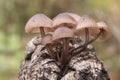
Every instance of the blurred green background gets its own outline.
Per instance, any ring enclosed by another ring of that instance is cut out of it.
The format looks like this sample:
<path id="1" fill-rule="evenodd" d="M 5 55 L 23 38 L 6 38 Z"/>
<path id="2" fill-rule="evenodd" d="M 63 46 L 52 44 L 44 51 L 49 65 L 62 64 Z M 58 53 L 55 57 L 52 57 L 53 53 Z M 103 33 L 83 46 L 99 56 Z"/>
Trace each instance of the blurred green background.
<path id="1" fill-rule="evenodd" d="M 0 0 L 0 80 L 17 80 L 18 73 L 21 60 L 24 58 L 24 52 L 26 43 L 33 37 L 36 35 L 32 34 L 25 34 L 24 28 L 26 23 L 30 17 L 38 13 L 43 13 L 52 18 L 58 14 L 58 13 L 65 12 L 72 12 L 81 15 L 87 14 L 94 18 L 97 22 L 98 21 L 102 20 L 108 23 L 112 35 L 110 39 L 105 42 L 95 42 L 94 45 L 96 48 L 98 55 L 103 62 L 106 69 L 107 69 L 110 76 L 112 80 L 120 80 L 120 34 L 120 0 Z"/>

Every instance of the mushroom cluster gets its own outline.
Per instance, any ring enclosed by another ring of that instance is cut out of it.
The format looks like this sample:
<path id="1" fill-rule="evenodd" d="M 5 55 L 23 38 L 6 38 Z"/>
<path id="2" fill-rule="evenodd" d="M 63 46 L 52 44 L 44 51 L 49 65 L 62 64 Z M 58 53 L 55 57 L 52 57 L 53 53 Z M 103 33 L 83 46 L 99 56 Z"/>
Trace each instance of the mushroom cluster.
<path id="1" fill-rule="evenodd" d="M 66 13 L 61 13 L 57 15 L 57 16 L 52 19 L 48 18 L 46 15 L 42 14 L 37 14 L 30 18 L 25 27 L 25 32 L 28 33 L 40 33 L 41 40 L 40 40 L 41 45 L 45 46 L 45 48 L 48 52 L 50 56 L 50 58 L 55 60 L 57 62 L 61 69 L 66 67 L 72 57 L 80 53 L 84 50 L 86 49 L 87 45 L 91 44 L 93 42 L 97 39 L 104 41 L 108 39 L 110 37 L 110 33 L 107 24 L 105 22 L 101 21 L 97 23 L 90 17 L 88 15 L 80 16 L 76 14 L 72 13 L 64 12 Z M 77 38 L 79 38 L 85 35 L 85 40 L 83 44 L 79 46 L 71 48 L 70 43 L 71 45 L 70 40 Z"/>

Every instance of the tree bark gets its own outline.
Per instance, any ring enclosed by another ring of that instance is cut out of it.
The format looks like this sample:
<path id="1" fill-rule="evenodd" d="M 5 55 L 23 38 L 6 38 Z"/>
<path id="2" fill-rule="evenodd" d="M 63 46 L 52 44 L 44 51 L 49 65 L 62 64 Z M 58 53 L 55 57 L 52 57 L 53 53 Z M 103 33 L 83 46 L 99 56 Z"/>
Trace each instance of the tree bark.
<path id="1" fill-rule="evenodd" d="M 66 70 L 66 73 L 62 73 L 64 72 L 59 68 L 59 66 L 55 60 L 54 59 L 50 59 L 49 53 L 48 52 L 43 45 L 40 44 L 40 39 L 39 37 L 35 37 L 29 42 L 28 43 L 26 47 L 25 56 L 21 64 L 18 79 L 21 80 L 110 80 L 109 76 L 103 65 L 103 64 L 97 56 L 95 49 L 91 46 L 93 45 L 88 45 L 86 49 L 77 55 L 72 57 L 69 62 L 68 66 Z M 68 44 L 72 47 L 70 48 L 75 48 L 80 45 L 82 45 L 82 41 L 79 39 L 77 38 L 73 40 Z"/>

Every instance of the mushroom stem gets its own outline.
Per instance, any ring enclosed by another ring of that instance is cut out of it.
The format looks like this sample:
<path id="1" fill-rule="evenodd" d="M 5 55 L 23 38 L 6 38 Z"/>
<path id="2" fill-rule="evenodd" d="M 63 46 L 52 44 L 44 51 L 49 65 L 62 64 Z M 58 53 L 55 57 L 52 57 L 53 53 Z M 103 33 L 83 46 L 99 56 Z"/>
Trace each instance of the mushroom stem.
<path id="1" fill-rule="evenodd" d="M 40 29 L 40 33 L 42 38 L 45 36 L 45 32 L 43 27 L 38 28 Z"/>
<path id="2" fill-rule="evenodd" d="M 59 54 L 60 53 L 56 53 L 57 61 L 60 62 L 61 62 L 61 60 Z"/>
<path id="3" fill-rule="evenodd" d="M 85 28 L 85 42 L 83 45 L 77 47 L 77 48 L 70 50 L 70 52 L 72 52 L 78 49 L 83 47 L 83 46 L 87 47 L 86 46 L 85 44 L 87 44 L 89 41 L 89 29 L 87 28 Z"/>
<path id="4" fill-rule="evenodd" d="M 50 44 L 49 44 L 45 46 L 47 47 L 46 48 L 48 52 L 49 53 L 51 58 L 54 59 L 55 59 L 55 55 L 53 54 L 54 52 L 51 48 Z"/>
<path id="5" fill-rule="evenodd" d="M 98 37 L 102 34 L 103 30 L 101 29 L 97 36 L 93 39 L 86 43 L 86 45 L 87 45 L 93 42 L 98 39 Z"/>
<path id="6" fill-rule="evenodd" d="M 91 43 L 98 39 L 98 37 L 102 34 L 103 30 L 101 29 L 97 36 L 93 39 L 89 41 L 85 44 L 78 47 L 73 50 L 72 49 L 72 54 L 73 56 L 76 55 L 85 49 L 85 45 L 86 46 Z M 76 52 L 73 52 L 76 50 L 80 48 L 82 47 L 84 47 Z"/>
<path id="7" fill-rule="evenodd" d="M 55 52 L 51 49 L 50 44 L 49 44 L 45 46 L 47 47 L 46 48 L 48 52 L 49 53 L 51 58 L 54 59 L 55 59 L 55 57 L 53 53 Z M 42 38 L 45 36 L 45 32 L 43 27 L 38 28 L 40 29 L 40 33 Z"/>
<path id="8" fill-rule="evenodd" d="M 61 49 L 57 47 L 61 47 L 61 44 L 60 44 L 56 42 L 57 43 L 53 46 L 56 48 L 56 53 L 54 54 L 55 56 L 56 61 L 61 62 L 60 53 L 61 53 Z"/>
<path id="9" fill-rule="evenodd" d="M 63 39 L 63 51 L 61 57 L 62 63 L 64 66 L 67 62 L 68 60 L 67 56 L 68 58 L 68 53 L 69 45 L 68 47 L 69 43 L 67 39 Z"/>
<path id="10" fill-rule="evenodd" d="M 78 49 L 84 47 L 82 46 L 87 46 L 89 44 L 93 42 L 100 36 L 103 31 L 104 30 L 100 30 L 100 31 L 97 36 L 93 39 L 87 42 L 87 43 L 77 47 L 78 48 L 75 48 L 71 50 L 70 49 L 70 53 L 72 53 Z"/>
<path id="11" fill-rule="evenodd" d="M 85 28 L 85 45 L 89 40 L 89 29 L 87 28 Z"/>

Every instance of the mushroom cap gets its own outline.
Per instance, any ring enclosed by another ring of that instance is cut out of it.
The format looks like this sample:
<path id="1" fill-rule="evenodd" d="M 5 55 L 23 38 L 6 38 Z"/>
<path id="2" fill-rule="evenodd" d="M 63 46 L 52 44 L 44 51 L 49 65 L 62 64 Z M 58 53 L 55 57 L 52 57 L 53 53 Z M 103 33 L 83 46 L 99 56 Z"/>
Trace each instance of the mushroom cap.
<path id="1" fill-rule="evenodd" d="M 105 41 L 106 40 L 110 37 L 110 32 L 108 27 L 106 23 L 102 21 L 98 22 L 97 24 L 100 30 L 103 30 L 99 38 L 99 40 Z"/>
<path id="2" fill-rule="evenodd" d="M 70 29 L 66 27 L 61 27 L 57 28 L 53 34 L 53 38 L 52 39 L 53 41 L 60 40 L 66 38 L 68 39 L 73 38 L 74 34 L 73 30 Z"/>
<path id="3" fill-rule="evenodd" d="M 50 34 L 45 35 L 42 39 L 41 42 L 42 45 L 46 45 L 52 43 L 52 35 Z"/>
<path id="4" fill-rule="evenodd" d="M 52 24 L 53 28 L 57 29 L 56 28 L 63 26 L 71 28 L 75 28 L 76 26 L 76 21 L 69 15 L 65 13 L 60 13 L 62 14 L 59 14 L 55 17 L 53 19 L 53 26 Z"/>
<path id="5" fill-rule="evenodd" d="M 29 19 L 25 27 L 25 32 L 28 33 L 36 33 L 40 32 L 39 28 L 42 27 L 44 27 L 45 31 L 49 31 L 52 25 L 52 20 L 45 15 L 43 14 L 37 14 L 35 15 Z"/>
<path id="6" fill-rule="evenodd" d="M 75 30 L 75 35 L 80 36 L 84 34 L 85 34 L 85 30 L 87 27 L 89 31 L 89 35 L 92 36 L 96 36 L 100 31 L 96 23 L 93 19 L 86 15 L 84 16 L 83 16 L 79 19 L 78 24 Z"/>
<path id="7" fill-rule="evenodd" d="M 71 16 L 77 23 L 80 18 L 80 16 L 76 14 L 68 12 L 66 12 L 62 14 L 66 14 L 70 16 Z"/>

